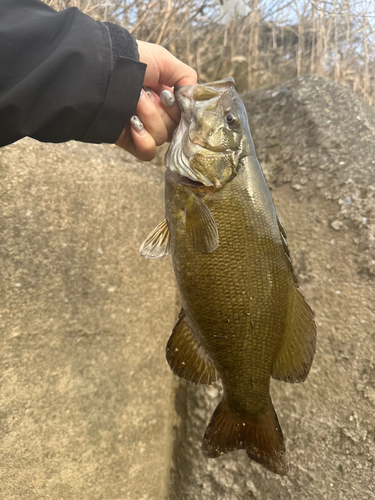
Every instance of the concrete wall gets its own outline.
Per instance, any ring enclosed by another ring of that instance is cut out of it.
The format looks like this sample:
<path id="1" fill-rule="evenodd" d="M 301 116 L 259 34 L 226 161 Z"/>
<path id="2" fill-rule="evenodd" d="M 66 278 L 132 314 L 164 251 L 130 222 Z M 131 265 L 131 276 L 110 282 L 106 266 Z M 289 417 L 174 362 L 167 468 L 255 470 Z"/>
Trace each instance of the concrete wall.
<path id="1" fill-rule="evenodd" d="M 63 145 L 41 144 L 27 139 L 0 150 L 0 228 L 0 292 L 1 296 L 0 325 L 0 499 L 5 500 L 125 500 L 166 498 L 168 488 L 173 408 L 173 378 L 165 361 L 164 350 L 174 319 L 175 290 L 171 266 L 168 260 L 155 263 L 140 258 L 138 249 L 145 236 L 163 216 L 163 170 L 154 166 L 128 160 L 118 148 L 71 143 Z"/>

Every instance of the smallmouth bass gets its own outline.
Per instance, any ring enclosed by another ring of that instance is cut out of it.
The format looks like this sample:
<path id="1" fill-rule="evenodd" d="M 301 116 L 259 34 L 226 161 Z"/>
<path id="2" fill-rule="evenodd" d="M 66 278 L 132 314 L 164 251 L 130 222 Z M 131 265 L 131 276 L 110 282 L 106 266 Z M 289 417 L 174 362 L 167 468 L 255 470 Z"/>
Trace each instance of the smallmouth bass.
<path id="1" fill-rule="evenodd" d="M 181 120 L 166 155 L 165 198 L 166 217 L 150 234 L 141 247 L 141 255 L 147 258 L 160 258 L 171 253 L 182 306 L 178 321 L 167 344 L 167 361 L 175 374 L 193 383 L 208 384 L 221 379 L 223 390 L 222 399 L 212 416 L 203 439 L 203 453 L 210 458 L 238 449 L 245 449 L 249 457 L 277 474 L 286 474 L 289 468 L 282 431 L 269 394 L 270 378 L 292 382 L 301 382 L 306 379 L 315 353 L 316 329 L 312 312 L 299 289 L 292 265 L 284 228 L 279 218 L 254 150 L 245 107 L 234 89 L 234 80 L 230 78 L 218 82 L 182 87 L 175 92 L 181 111 Z"/>

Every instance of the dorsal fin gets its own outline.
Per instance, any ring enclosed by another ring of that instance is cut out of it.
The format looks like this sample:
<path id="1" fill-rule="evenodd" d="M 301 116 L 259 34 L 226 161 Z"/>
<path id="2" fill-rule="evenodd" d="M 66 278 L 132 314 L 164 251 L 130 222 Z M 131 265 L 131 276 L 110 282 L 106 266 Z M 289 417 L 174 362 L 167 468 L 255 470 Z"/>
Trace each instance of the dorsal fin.
<path id="1" fill-rule="evenodd" d="M 185 312 L 181 310 L 178 321 L 174 328 L 171 336 L 167 344 L 166 351 L 167 360 L 174 374 L 193 383 L 200 384 L 210 384 L 218 380 L 218 375 L 216 370 L 209 357 L 193 335 L 186 321 Z"/>
<path id="2" fill-rule="evenodd" d="M 273 378 L 289 382 L 303 382 L 306 378 L 309 372 L 314 356 L 316 341 L 316 326 L 314 320 L 313 313 L 300 291 L 296 286 L 292 286 L 288 298 L 287 314 L 285 330 L 281 347 L 274 361 L 272 372 Z"/>
<path id="3" fill-rule="evenodd" d="M 287 238 L 284 226 L 278 214 L 276 214 L 277 221 L 283 247 L 287 261 L 288 266 L 292 274 L 295 283 L 297 284 L 297 279 L 294 270 L 287 241 Z"/>

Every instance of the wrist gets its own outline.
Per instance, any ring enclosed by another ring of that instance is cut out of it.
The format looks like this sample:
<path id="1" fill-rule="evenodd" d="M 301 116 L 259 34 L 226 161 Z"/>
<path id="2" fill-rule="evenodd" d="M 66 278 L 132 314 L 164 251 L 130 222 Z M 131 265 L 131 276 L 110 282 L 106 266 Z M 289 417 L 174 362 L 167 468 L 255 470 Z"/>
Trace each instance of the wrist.
<path id="1" fill-rule="evenodd" d="M 102 106 L 90 128 L 84 136 L 80 140 L 85 142 L 100 143 L 114 143 L 119 137 L 125 125 L 135 112 L 145 75 L 146 65 L 139 62 L 139 56 L 137 43 L 134 37 L 127 31 L 119 26 L 109 23 L 102 23 L 107 33 L 107 40 L 109 45 L 111 57 L 111 68 L 107 86 Z"/>
<path id="2" fill-rule="evenodd" d="M 125 57 L 136 61 L 140 61 L 137 42 L 134 36 L 131 35 L 128 31 L 121 27 L 115 24 L 108 22 L 103 23 L 106 27 L 109 33 L 111 46 L 112 58 L 112 68 L 119 57 Z"/>

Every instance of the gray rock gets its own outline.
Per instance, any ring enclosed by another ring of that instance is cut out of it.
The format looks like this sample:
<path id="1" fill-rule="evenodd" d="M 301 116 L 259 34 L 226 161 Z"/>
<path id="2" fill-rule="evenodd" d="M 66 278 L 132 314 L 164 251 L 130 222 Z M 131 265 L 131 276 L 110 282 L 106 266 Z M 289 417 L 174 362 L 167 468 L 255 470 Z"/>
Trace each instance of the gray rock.
<path id="1" fill-rule="evenodd" d="M 63 145 L 42 144 L 27 139 L 0 150 L 1 227 L 0 258 L 0 429 L 1 441 L 0 496 L 1 500 L 153 500 L 166 497 L 168 486 L 173 408 L 173 378 L 165 361 L 164 349 L 174 318 L 175 289 L 172 270 L 169 260 L 156 263 L 139 258 L 139 247 L 146 235 L 163 216 L 163 171 L 150 164 L 131 161 L 116 147 L 70 143 Z"/>
<path id="2" fill-rule="evenodd" d="M 175 441 L 170 500 L 271 500 L 372 499 L 375 494 L 375 407 L 374 260 L 375 112 L 349 89 L 316 77 L 304 77 L 268 90 L 253 91 L 243 96 L 247 109 L 256 149 L 270 186 L 276 205 L 285 225 L 292 257 L 301 287 L 315 312 L 318 329 L 317 351 L 310 375 L 304 384 L 272 383 L 272 397 L 284 434 L 292 471 L 285 477 L 276 476 L 248 459 L 244 451 L 235 452 L 216 459 L 205 460 L 199 448 L 206 425 L 220 397 L 220 386 L 199 387 L 181 382 L 176 399 L 176 408 L 181 424 L 175 426 Z"/>

